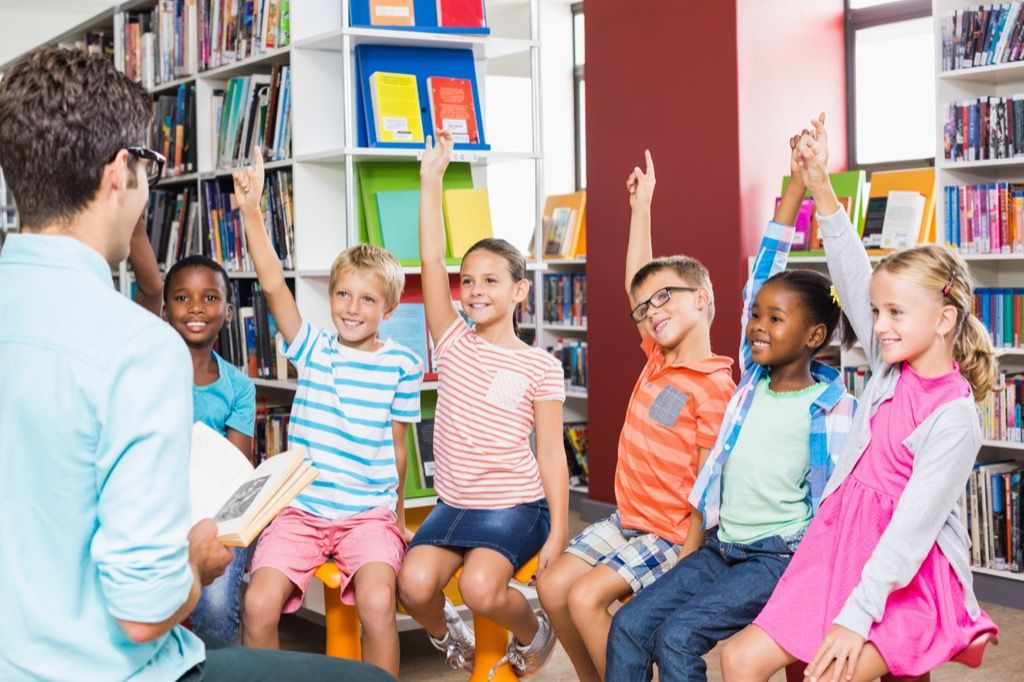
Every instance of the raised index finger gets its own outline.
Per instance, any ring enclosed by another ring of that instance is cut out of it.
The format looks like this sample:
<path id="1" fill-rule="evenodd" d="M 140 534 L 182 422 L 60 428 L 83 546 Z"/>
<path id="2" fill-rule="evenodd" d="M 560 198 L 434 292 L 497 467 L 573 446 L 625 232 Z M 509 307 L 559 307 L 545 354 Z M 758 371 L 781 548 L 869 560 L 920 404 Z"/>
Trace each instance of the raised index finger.
<path id="1" fill-rule="evenodd" d="M 654 177 L 654 165 L 652 157 L 650 151 L 645 149 L 646 173 L 649 176 Z"/>

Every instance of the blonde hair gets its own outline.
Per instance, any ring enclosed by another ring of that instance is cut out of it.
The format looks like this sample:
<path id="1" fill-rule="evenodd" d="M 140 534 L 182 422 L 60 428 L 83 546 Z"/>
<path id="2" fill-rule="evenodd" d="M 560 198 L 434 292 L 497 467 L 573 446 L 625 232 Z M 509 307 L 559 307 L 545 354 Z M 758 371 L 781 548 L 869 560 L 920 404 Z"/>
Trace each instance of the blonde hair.
<path id="1" fill-rule="evenodd" d="M 377 276 L 382 280 L 385 289 L 384 296 L 387 309 L 391 310 L 396 307 L 404 289 L 405 277 L 401 264 L 391 253 L 379 247 L 366 244 L 360 244 L 349 248 L 339 254 L 333 263 L 330 271 L 329 288 L 332 293 L 339 277 L 346 272 L 357 271 L 368 272 Z"/>
<path id="2" fill-rule="evenodd" d="M 875 272 L 887 272 L 914 282 L 932 292 L 944 304 L 953 306 L 957 312 L 957 320 L 954 332 L 953 356 L 973 390 L 976 401 L 982 401 L 995 386 L 997 369 L 990 337 L 987 330 L 978 318 L 970 313 L 973 300 L 973 286 L 969 270 L 960 256 L 951 250 L 936 245 L 926 245 L 898 252 L 888 256 L 880 262 Z"/>
<path id="3" fill-rule="evenodd" d="M 707 311 L 708 324 L 712 323 L 715 315 L 714 293 L 708 269 L 697 259 L 683 255 L 674 255 L 653 259 L 639 269 L 634 275 L 630 283 L 630 291 L 634 295 L 637 288 L 652 275 L 663 270 L 671 270 L 687 283 L 693 286 L 706 289 L 709 296 Z"/>

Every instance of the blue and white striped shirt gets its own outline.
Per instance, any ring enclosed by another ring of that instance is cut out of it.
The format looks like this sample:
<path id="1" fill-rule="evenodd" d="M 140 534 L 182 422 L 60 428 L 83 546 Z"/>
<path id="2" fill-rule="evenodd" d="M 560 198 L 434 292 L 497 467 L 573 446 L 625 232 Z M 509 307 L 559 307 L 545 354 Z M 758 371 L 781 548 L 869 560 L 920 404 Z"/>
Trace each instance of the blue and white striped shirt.
<path id="1" fill-rule="evenodd" d="M 396 509 L 398 480 L 392 431 L 392 421 L 411 422 L 420 421 L 420 388 L 423 376 L 422 363 L 410 350 L 389 340 L 376 352 L 361 351 L 341 345 L 335 336 L 304 322 L 292 344 L 281 349 L 298 370 L 298 385 L 292 408 L 288 430 L 289 446 L 307 448 L 319 476 L 290 506 L 329 519 L 342 519 L 379 506 Z"/>

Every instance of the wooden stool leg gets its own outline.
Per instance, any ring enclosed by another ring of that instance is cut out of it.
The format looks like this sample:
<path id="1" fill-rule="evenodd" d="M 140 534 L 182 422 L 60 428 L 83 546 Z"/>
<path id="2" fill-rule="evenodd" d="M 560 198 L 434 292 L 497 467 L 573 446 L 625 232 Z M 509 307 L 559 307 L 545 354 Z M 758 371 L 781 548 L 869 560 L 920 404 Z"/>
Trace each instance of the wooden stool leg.
<path id="1" fill-rule="evenodd" d="M 361 660 L 361 632 L 356 608 L 350 605 L 342 604 L 340 600 L 340 588 L 332 588 L 325 585 L 324 590 L 326 641 L 326 655 L 354 660 Z"/>
<path id="2" fill-rule="evenodd" d="M 509 632 L 492 621 L 482 616 L 474 614 L 473 621 L 476 641 L 474 669 L 469 682 L 486 682 L 491 668 L 496 663 L 505 655 L 509 641 Z M 505 664 L 497 672 L 492 681 L 497 682 L 515 682 L 519 679 L 512 670 L 511 665 Z"/>

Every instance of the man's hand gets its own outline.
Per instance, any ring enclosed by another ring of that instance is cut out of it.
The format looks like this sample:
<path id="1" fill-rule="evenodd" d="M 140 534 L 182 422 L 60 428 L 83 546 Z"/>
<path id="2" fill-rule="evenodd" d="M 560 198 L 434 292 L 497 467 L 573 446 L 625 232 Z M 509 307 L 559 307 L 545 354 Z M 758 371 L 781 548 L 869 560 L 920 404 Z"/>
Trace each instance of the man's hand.
<path id="1" fill-rule="evenodd" d="M 217 524 L 209 519 L 202 519 L 192 527 L 188 535 L 190 562 L 203 586 L 208 585 L 223 574 L 233 559 L 233 552 L 222 544 L 217 538 Z"/>
<path id="2" fill-rule="evenodd" d="M 442 178 L 450 161 L 454 143 L 451 133 L 442 129 L 437 129 L 436 143 L 430 135 L 426 136 L 425 148 L 421 160 L 420 174 L 422 179 L 438 179 Z"/>
<path id="3" fill-rule="evenodd" d="M 258 145 L 254 145 L 252 153 L 253 164 L 246 167 L 232 172 L 234 187 L 234 194 L 240 210 L 259 210 L 264 186 L 264 165 L 262 153 Z"/>
<path id="4" fill-rule="evenodd" d="M 626 184 L 630 197 L 630 206 L 635 207 L 639 201 L 641 205 L 648 206 L 652 203 L 654 190 L 656 182 L 654 166 L 650 150 L 645 150 L 646 171 L 641 171 L 640 167 L 635 168 L 627 179 Z"/>

